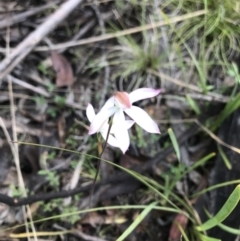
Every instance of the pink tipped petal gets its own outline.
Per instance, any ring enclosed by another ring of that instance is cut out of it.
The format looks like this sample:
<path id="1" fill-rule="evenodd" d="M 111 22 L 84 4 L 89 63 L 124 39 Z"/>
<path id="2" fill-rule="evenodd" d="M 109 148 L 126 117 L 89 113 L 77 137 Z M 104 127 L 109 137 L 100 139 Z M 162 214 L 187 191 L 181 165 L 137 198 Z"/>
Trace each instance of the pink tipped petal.
<path id="1" fill-rule="evenodd" d="M 160 131 L 157 125 L 145 111 L 138 107 L 134 106 L 133 105 L 130 109 L 126 109 L 124 110 L 136 123 L 146 131 L 150 133 L 156 133 L 160 134 Z"/>
<path id="2" fill-rule="evenodd" d="M 113 123 L 117 125 L 117 127 L 114 133 L 116 139 L 117 139 L 119 147 L 122 151 L 124 153 L 126 152 L 130 144 L 130 140 L 126 126 L 125 119 L 124 115 L 122 110 L 118 110 L 114 116 L 113 119 Z"/>
<path id="3" fill-rule="evenodd" d="M 99 131 L 103 126 L 103 125 L 108 118 L 116 112 L 117 108 L 118 107 L 113 107 L 109 108 L 101 109 L 101 111 L 96 115 L 91 124 L 89 128 L 89 133 L 87 134 L 91 135 Z"/>
<path id="4" fill-rule="evenodd" d="M 129 96 L 129 94 L 125 92 L 116 92 L 114 96 L 116 101 L 117 101 L 120 107 L 126 108 L 130 108 L 131 106 L 131 102 Z"/>
<path id="5" fill-rule="evenodd" d="M 101 134 L 103 138 L 105 141 L 107 140 L 107 143 L 112 146 L 114 147 L 118 147 L 119 148 L 118 142 L 117 139 L 112 135 L 110 133 L 107 139 L 107 134 L 109 132 L 105 131 L 101 131 Z"/>
<path id="6" fill-rule="evenodd" d="M 92 122 L 95 116 L 95 112 L 93 106 L 89 103 L 86 110 L 86 114 L 89 121 Z"/>
<path id="7" fill-rule="evenodd" d="M 154 97 L 158 95 L 161 91 L 161 89 L 145 88 L 141 88 L 136 90 L 135 90 L 129 94 L 129 96 L 131 103 L 133 103 L 137 101 L 145 99 Z"/>

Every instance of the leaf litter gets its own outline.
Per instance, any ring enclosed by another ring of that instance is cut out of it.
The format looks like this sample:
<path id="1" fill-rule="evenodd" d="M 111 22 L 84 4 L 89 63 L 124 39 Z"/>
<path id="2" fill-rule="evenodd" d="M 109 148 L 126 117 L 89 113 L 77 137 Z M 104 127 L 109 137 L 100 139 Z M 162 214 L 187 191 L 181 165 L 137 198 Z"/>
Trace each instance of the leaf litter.
<path id="1" fill-rule="evenodd" d="M 43 221 L 34 225 L 38 232 L 46 232 L 46 236 L 51 239 L 55 234 L 60 240 L 60 235 L 52 231 L 71 231 L 61 235 L 72 240 L 117 240 L 141 215 L 142 210 L 127 209 L 127 205 L 149 205 L 155 201 L 165 208 L 172 207 L 157 195 L 156 189 L 181 209 L 189 213 L 189 217 L 161 210 L 152 211 L 142 220 L 140 225 L 127 236 L 126 240 L 181 240 L 184 231 L 191 240 L 198 240 L 198 234 L 193 227 L 209 219 L 203 210 L 204 206 L 213 216 L 217 213 L 233 190 L 233 185 L 204 194 L 212 198 L 212 202 L 202 196 L 193 199 L 194 194 L 212 185 L 237 179 L 239 172 L 238 156 L 233 150 L 222 148 L 234 168 L 230 170 L 225 166 L 220 153 L 190 172 L 186 171 L 212 152 L 218 153 L 216 142 L 194 124 L 194 119 L 211 129 L 221 114 L 226 102 L 237 94 L 238 88 L 236 68 L 232 68 L 232 62 L 239 66 L 239 49 L 230 44 L 226 56 L 219 47 L 213 48 L 210 39 L 218 33 L 208 33 L 204 48 L 202 38 L 204 31 L 200 26 L 198 31 L 189 32 L 192 22 L 186 19 L 181 22 L 171 21 L 171 17 L 178 17 L 186 13 L 186 6 L 179 11 L 172 1 L 165 1 L 165 5 L 157 1 L 124 1 L 90 1 L 78 5 L 67 18 L 62 20 L 46 37 L 42 38 L 38 46 L 47 47 L 49 51 L 30 51 L 0 82 L 0 115 L 7 130 L 13 140 L 12 118 L 9 85 L 9 76 L 12 80 L 16 127 L 19 143 L 32 143 L 37 146 L 26 144 L 19 144 L 19 160 L 27 194 L 25 198 L 17 179 L 17 172 L 5 133 L 0 129 L 1 193 L 20 201 L 23 197 L 25 204 L 30 204 L 33 221 L 43 218 L 59 215 L 54 221 Z M 130 131 L 130 147 L 125 155 L 115 148 L 107 146 L 103 158 L 139 174 L 140 181 L 116 167 L 101 161 L 100 172 L 90 207 L 89 197 L 97 165 L 97 139 L 87 135 L 89 123 L 85 111 L 88 103 L 92 103 L 96 112 L 102 108 L 101 104 L 117 91 L 130 92 L 140 87 L 162 88 L 162 92 L 158 98 L 140 102 L 136 104 L 147 111 L 160 126 L 161 134 L 158 138 L 143 131 L 136 125 Z M 2 60 L 7 57 L 7 47 L 9 43 L 11 53 L 28 36 L 51 16 L 60 5 L 71 1 L 31 1 L 30 5 L 21 0 L 4 3 L 1 7 L 0 18 L 6 20 L 0 24 L 1 30 L 0 54 Z M 3 204 L 5 200 L 1 200 L 0 221 L 5 227 L 0 231 L 5 239 L 12 233 L 19 234 L 28 232 L 23 226 L 19 229 L 15 225 L 24 225 L 25 221 L 23 208 Z M 221 117 L 225 124 L 221 124 L 219 138 L 230 145 L 239 148 L 237 120 L 239 116 L 237 111 L 231 116 Z M 74 44 L 79 40 L 93 38 L 116 31 L 122 31 L 148 24 L 152 27 L 119 37 L 104 38 L 100 41 L 93 41 L 84 45 Z M 209 235 L 224 240 L 233 240 L 234 235 L 216 228 L 209 231 Z M 175 132 L 181 158 L 179 162 L 167 131 L 170 127 Z M 101 210 L 79 214 L 78 211 L 96 207 L 106 207 Z M 62 43 L 72 43 L 73 47 L 66 47 L 54 50 L 54 46 Z M 232 225 L 231 220 L 238 218 L 235 210 L 226 221 L 226 225 Z M 80 152 L 94 156 L 83 156 L 65 151 L 62 148 Z M 206 87 L 199 80 L 203 74 L 206 79 Z M 163 21 L 162 27 L 153 27 L 155 22 Z M 108 206 L 120 206 L 114 213 Z M 220 191 L 224 194 L 220 202 L 218 198 Z M 198 22 L 201 16 L 191 18 Z M 11 228 L 11 232 L 4 232 L 5 228 Z M 198 63 L 192 59 L 192 54 L 197 58 Z M 182 229 L 176 225 L 176 220 L 181 225 Z M 4 73 L 8 65 L 0 71 Z M 175 27 L 180 29 L 176 35 Z M 7 32 L 10 31 L 8 44 Z M 198 214 L 194 214 L 193 205 Z"/>

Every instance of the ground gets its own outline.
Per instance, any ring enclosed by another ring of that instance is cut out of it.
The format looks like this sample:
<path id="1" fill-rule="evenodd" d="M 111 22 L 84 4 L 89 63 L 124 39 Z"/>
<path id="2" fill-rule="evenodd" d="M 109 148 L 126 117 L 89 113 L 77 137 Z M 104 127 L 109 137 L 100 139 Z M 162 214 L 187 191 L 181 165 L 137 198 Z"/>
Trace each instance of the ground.
<path id="1" fill-rule="evenodd" d="M 239 108 L 240 104 L 239 85 L 239 73 L 240 5 L 238 1 L 189 0 L 145 0 L 137 1 L 91 0 L 87 1 L 75 0 L 62 1 L 46 0 L 13 0 L 0 2 L 0 150 L 0 224 L 0 236 L 2 240 L 28 238 L 36 240 L 82 240 L 103 241 L 126 240 L 131 241 L 224 240 L 234 240 L 239 233 L 238 212 L 240 160 L 239 155 Z M 87 135 L 90 123 L 86 115 L 86 108 L 90 102 L 97 114 L 106 101 L 118 91 L 131 92 L 140 88 L 162 89 L 159 95 L 133 103 L 148 113 L 160 129 L 161 134 L 148 133 L 135 123 L 129 130 L 130 146 L 125 154 L 118 148 L 106 145 L 99 134 Z"/>

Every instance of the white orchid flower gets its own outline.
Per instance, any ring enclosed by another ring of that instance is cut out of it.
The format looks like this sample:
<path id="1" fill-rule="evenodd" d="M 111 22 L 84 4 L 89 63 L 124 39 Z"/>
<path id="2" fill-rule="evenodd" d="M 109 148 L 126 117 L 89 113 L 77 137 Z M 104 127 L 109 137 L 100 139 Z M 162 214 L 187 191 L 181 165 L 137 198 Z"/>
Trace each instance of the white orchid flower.
<path id="1" fill-rule="evenodd" d="M 113 136 L 118 127 L 116 124 L 112 124 L 108 138 L 107 137 L 109 126 L 108 121 L 108 117 L 102 124 L 100 128 L 97 132 L 100 132 L 105 141 L 107 140 L 108 144 L 109 144 L 112 146 L 117 147 L 121 149 L 121 144 L 119 144 L 117 139 Z M 94 119 L 96 115 L 93 106 L 90 104 L 88 104 L 86 111 L 86 113 L 87 117 L 90 122 L 91 123 Z M 129 129 L 134 123 L 134 121 L 130 120 L 126 120 L 125 123 L 126 128 Z"/>
<path id="2" fill-rule="evenodd" d="M 113 125 L 117 126 L 117 128 L 114 128 L 113 131 L 115 137 L 121 150 L 125 153 L 128 148 L 130 144 L 130 140 L 127 129 L 127 125 L 125 119 L 124 112 L 129 116 L 141 127 L 146 131 L 152 133 L 156 133 L 160 134 L 160 131 L 157 125 L 145 111 L 137 106 L 133 106 L 132 104 L 137 101 L 157 96 L 161 91 L 161 89 L 141 88 L 134 91 L 129 94 L 125 92 L 116 92 L 116 94 L 109 99 L 107 101 L 100 111 L 91 122 L 89 130 L 89 135 L 93 134 L 100 131 L 103 125 L 108 121 L 109 117 L 113 115 Z"/>

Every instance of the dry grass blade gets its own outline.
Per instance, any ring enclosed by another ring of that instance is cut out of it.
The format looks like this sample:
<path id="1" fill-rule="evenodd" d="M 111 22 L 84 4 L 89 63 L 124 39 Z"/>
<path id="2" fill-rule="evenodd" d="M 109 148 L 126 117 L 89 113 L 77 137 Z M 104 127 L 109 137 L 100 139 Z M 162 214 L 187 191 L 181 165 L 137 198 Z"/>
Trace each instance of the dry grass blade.
<path id="1" fill-rule="evenodd" d="M 173 83 L 177 85 L 185 88 L 194 91 L 198 92 L 203 93 L 203 89 L 202 89 L 197 86 L 187 83 L 184 82 L 184 81 L 173 78 L 172 77 L 165 74 L 161 72 L 159 72 L 152 70 L 148 70 L 149 72 L 157 76 L 163 80 L 165 80 L 164 79 Z M 229 99 L 229 98 L 216 93 L 210 92 L 209 91 L 207 95 L 210 99 L 211 100 L 219 100 L 219 101 L 224 103 L 228 101 Z M 194 98 L 194 94 L 189 94 L 192 95 Z M 201 98 L 201 96 L 198 96 L 198 98 Z M 202 99 L 204 98 L 203 96 Z"/>
<path id="2" fill-rule="evenodd" d="M 84 39 L 77 41 L 72 41 L 65 43 L 59 44 L 49 47 L 36 47 L 35 50 L 38 51 L 42 51 L 57 50 L 59 49 L 72 47 L 82 45 L 93 43 L 119 37 L 136 33 L 152 29 L 166 25 L 179 22 L 182 21 L 202 15 L 207 14 L 206 10 L 201 10 L 192 13 L 183 15 L 181 16 L 170 18 L 169 21 L 162 21 L 145 25 L 138 27 L 136 27 L 129 29 L 113 33 L 103 35 L 95 37 L 91 37 L 86 39 Z"/>
<path id="3" fill-rule="evenodd" d="M 18 140 L 17 135 L 16 124 L 15 107 L 13 93 L 12 80 L 10 76 L 8 76 L 8 85 L 10 101 L 10 108 L 12 120 L 12 131 L 13 139 L 14 143 L 11 143 L 10 135 L 9 134 L 6 128 L 3 123 L 2 118 L 1 120 L 1 124 L 7 139 L 10 144 L 17 172 L 19 186 L 23 196 L 25 197 L 27 196 L 27 192 L 25 186 L 22 173 L 21 171 L 19 155 L 18 143 L 17 142 Z M 34 226 L 30 207 L 27 204 L 26 208 L 26 210 L 24 206 L 22 207 L 22 211 L 25 222 L 25 227 L 27 232 L 29 232 L 29 228 L 27 224 L 27 217 L 31 218 L 30 219 L 30 223 L 34 236 L 34 240 L 37 241 L 36 231 Z M 6 35 L 6 44 L 7 56 L 9 56 L 9 52 L 10 34 L 10 28 L 7 28 Z"/>
<path id="4" fill-rule="evenodd" d="M 230 149 L 235 152 L 239 153 L 240 155 L 240 149 L 230 145 L 226 143 L 219 138 L 212 132 L 204 126 L 196 119 L 195 121 L 208 135 L 218 143 L 221 145 L 222 145 Z"/>

